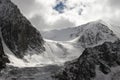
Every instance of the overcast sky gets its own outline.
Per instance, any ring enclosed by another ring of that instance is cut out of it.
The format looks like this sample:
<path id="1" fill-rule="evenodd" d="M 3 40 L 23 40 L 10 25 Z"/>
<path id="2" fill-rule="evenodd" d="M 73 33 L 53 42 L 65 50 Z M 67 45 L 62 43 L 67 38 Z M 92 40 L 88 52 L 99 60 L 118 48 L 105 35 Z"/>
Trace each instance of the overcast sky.
<path id="1" fill-rule="evenodd" d="M 41 31 L 43 30 L 60 29 L 68 27 L 74 27 L 90 21 L 93 21 L 101 19 L 106 21 L 110 21 L 113 22 L 118 25 L 119 23 L 120 25 L 120 0 L 11 0 L 18 6 L 21 11 L 31 22 L 35 27 Z"/>

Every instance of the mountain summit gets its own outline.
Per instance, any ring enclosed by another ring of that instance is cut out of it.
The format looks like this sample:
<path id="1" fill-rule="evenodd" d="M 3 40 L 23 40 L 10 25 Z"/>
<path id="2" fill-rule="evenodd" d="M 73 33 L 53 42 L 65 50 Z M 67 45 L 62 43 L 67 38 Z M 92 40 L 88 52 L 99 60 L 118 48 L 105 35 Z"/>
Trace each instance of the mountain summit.
<path id="1" fill-rule="evenodd" d="M 80 43 L 80 45 L 86 48 L 87 47 L 95 46 L 105 42 L 113 42 L 119 39 L 118 38 L 115 34 L 114 34 L 112 30 L 109 29 L 109 26 L 108 26 L 101 21 L 94 21 L 96 22 L 91 22 L 84 25 L 78 28 L 80 29 L 79 32 L 80 36 L 79 34 L 79 38 L 77 38 L 76 42 L 79 43 Z"/>
<path id="2" fill-rule="evenodd" d="M 68 28 L 59 30 L 54 30 L 42 33 L 44 38 L 53 40 L 58 41 L 67 41 L 79 44 L 83 47 L 85 48 L 88 47 L 98 45 L 106 41 L 114 42 L 115 41 L 118 39 L 116 35 L 114 34 L 112 30 L 110 30 L 108 25 L 104 22 L 100 20 L 96 21 L 90 22 L 89 23 L 81 25 L 82 26 Z"/>

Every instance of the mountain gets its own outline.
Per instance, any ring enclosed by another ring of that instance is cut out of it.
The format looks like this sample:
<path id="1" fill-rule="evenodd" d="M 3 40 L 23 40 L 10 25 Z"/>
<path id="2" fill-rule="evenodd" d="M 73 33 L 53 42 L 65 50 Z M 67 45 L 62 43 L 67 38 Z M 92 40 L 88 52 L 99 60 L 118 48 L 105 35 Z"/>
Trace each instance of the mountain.
<path id="1" fill-rule="evenodd" d="M 2 36 L 1 36 L 3 40 L 5 43 L 5 44 L 14 55 L 19 58 L 23 58 L 25 54 L 26 55 L 31 54 L 29 55 L 35 54 L 39 54 L 46 50 L 45 49 L 43 45 L 44 44 L 44 40 L 42 39 L 41 35 L 38 30 L 37 31 L 28 20 L 22 15 L 20 11 L 17 7 L 17 6 L 13 4 L 10 0 L 0 0 L 0 24 L 1 32 Z M 33 51 L 36 53 L 27 53 L 31 51 Z"/>
<path id="2" fill-rule="evenodd" d="M 60 30 L 54 30 L 42 33 L 42 34 L 44 38 L 58 41 L 67 41 L 76 43 L 80 45 L 85 48 L 88 47 L 98 45 L 106 41 L 108 41 L 112 42 L 117 40 L 118 39 L 116 35 L 114 34 L 112 30 L 110 30 L 108 25 L 107 25 L 102 21 L 98 20 L 98 21 L 89 22 L 89 23 L 81 25 L 81 26 L 70 28 L 68 28 Z"/>
<path id="3" fill-rule="evenodd" d="M 68 41 L 73 39 L 79 36 L 78 32 L 79 32 L 79 28 L 77 27 L 73 28 L 68 28 L 59 30 L 55 30 L 47 31 L 41 33 L 44 38 L 47 39 L 57 41 Z M 72 35 L 72 34 L 76 34 L 76 35 Z M 77 35 L 77 34 L 78 34 L 78 35 Z"/>
<path id="4" fill-rule="evenodd" d="M 48 39 L 43 39 L 40 32 L 34 28 L 30 22 L 23 16 L 19 10 L 16 5 L 15 5 L 9 0 L 0 0 L 0 70 L 4 68 L 6 68 L 0 72 L 0 79 L 3 80 L 52 80 L 54 79 L 50 76 L 55 72 L 59 73 L 54 76 L 58 79 L 61 80 L 88 80 L 92 79 L 97 80 L 108 80 L 109 75 L 114 80 L 118 78 L 119 80 L 119 73 L 120 67 L 119 69 L 120 61 L 119 62 L 120 43 L 119 38 L 108 28 L 109 26 L 100 21 L 89 22 L 89 23 L 73 28 L 69 28 L 61 30 L 56 30 L 48 32 L 42 33 L 42 35 Z M 64 61 L 65 63 L 65 68 L 62 69 L 62 71 L 58 72 L 59 69 L 61 68 L 60 64 L 61 62 L 63 66 Z M 57 66 L 53 64 L 58 64 Z M 9 65 L 6 64 L 9 63 Z M 52 40 L 47 40 L 50 39 Z M 21 67 L 23 68 L 18 68 Z"/>
<path id="5" fill-rule="evenodd" d="M 112 42 L 116 41 L 118 38 L 113 32 L 113 31 L 108 28 L 110 27 L 100 21 L 96 21 L 91 23 L 86 24 L 86 27 L 84 24 L 83 29 L 83 31 L 82 36 L 81 34 L 77 41 L 77 43 L 78 43 L 82 46 L 86 48 L 87 47 L 89 47 L 101 44 L 102 43 L 107 41 Z"/>
<path id="6" fill-rule="evenodd" d="M 105 42 L 113 42 L 118 40 L 118 38 L 113 32 L 113 31 L 108 28 L 109 26 L 105 24 L 101 21 L 93 21 L 95 22 L 90 22 L 81 26 L 74 28 L 76 29 L 72 28 L 69 28 L 62 30 L 58 31 L 59 34 L 58 36 L 56 33 L 57 38 L 51 38 L 53 39 L 51 40 L 45 39 L 44 38 L 44 42 L 45 52 L 44 50 L 43 54 L 36 55 L 36 54 L 26 56 L 23 58 L 32 64 L 32 65 L 35 64 L 62 64 L 67 61 L 73 60 L 77 58 L 81 55 L 85 48 L 92 47 L 99 45 L 100 45 Z M 67 40 L 69 36 L 70 35 L 67 35 L 72 33 L 71 30 L 73 30 L 74 34 L 71 35 L 75 37 L 75 38 L 71 40 Z M 54 39 L 64 39 L 63 37 L 67 38 L 65 39 L 68 41 L 57 41 L 53 40 Z M 63 30 L 66 33 L 64 36 Z M 37 53 L 35 52 L 31 52 L 30 50 L 30 53 Z M 68 37 L 65 37 L 66 35 Z M 77 33 L 75 32 L 78 31 Z M 60 34 L 61 36 L 59 37 Z M 69 33 L 68 31 L 69 29 Z M 60 32 L 62 33 L 59 33 Z"/>
<path id="7" fill-rule="evenodd" d="M 55 62 L 59 63 L 57 62 L 63 62 L 63 63 L 67 61 L 73 60 L 77 58 L 81 55 L 85 48 L 92 47 L 103 44 L 105 42 L 113 42 L 118 40 L 119 38 L 115 35 L 117 34 L 114 34 L 112 30 L 109 29 L 109 26 L 102 21 L 99 20 L 99 21 L 90 22 L 86 24 L 82 25 L 78 27 L 72 28 L 68 28 L 60 30 L 55 30 L 47 32 L 46 31 L 44 35 L 43 33 L 44 38 L 48 38 L 43 40 L 45 40 L 45 45 L 46 51 L 48 54 L 43 55 L 46 56 L 50 56 L 48 57 L 46 58 L 48 59 L 49 57 L 49 61 L 52 60 L 55 64 Z M 52 39 L 53 40 L 48 40 L 48 39 Z M 48 36 L 45 36 L 46 35 Z M 55 37 L 52 37 L 53 36 Z"/>
<path id="8" fill-rule="evenodd" d="M 44 41 L 39 31 L 33 26 L 32 25 L 22 14 L 15 4 L 14 4 L 9 0 L 0 0 L 0 28 L 1 50 L 3 49 L 4 52 L 1 51 L 1 59 L 0 57 L 1 61 L 0 64 L 2 68 L 2 65 L 5 66 L 7 62 L 10 62 L 9 65 L 20 67 L 26 66 L 26 64 L 30 63 L 25 57 L 27 56 L 38 55 L 42 54 L 45 50 L 44 43 Z M 33 65 L 34 66 L 33 64 L 29 64 L 29 65 Z M 34 58 L 35 60 L 35 57 Z"/>
<path id="9" fill-rule="evenodd" d="M 78 59 L 68 62 L 65 64 L 65 68 L 63 69 L 61 70 L 63 71 L 58 72 L 58 75 L 57 73 L 56 78 L 58 78 L 58 80 L 119 80 L 120 78 L 119 73 L 120 75 L 120 40 L 117 41 L 113 43 L 111 42 L 106 42 L 101 45 L 89 48 L 86 48 L 83 53 Z"/>

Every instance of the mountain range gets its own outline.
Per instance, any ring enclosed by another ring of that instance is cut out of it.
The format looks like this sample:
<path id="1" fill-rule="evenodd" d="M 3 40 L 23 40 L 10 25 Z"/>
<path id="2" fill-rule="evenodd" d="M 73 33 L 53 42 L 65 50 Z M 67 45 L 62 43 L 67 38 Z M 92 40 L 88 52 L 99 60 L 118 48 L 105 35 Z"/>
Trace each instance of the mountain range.
<path id="1" fill-rule="evenodd" d="M 54 30 L 40 33 L 29 21 L 28 19 L 24 17 L 16 5 L 14 4 L 9 0 L 0 0 L 0 72 L 1 70 L 0 79 L 3 80 L 119 80 L 120 68 L 119 69 L 120 62 L 119 58 L 120 46 L 119 34 L 118 30 L 119 28 L 117 25 L 117 29 L 115 26 L 106 24 L 105 22 L 100 20 L 87 23 L 80 26 L 74 27 L 58 30 Z"/>

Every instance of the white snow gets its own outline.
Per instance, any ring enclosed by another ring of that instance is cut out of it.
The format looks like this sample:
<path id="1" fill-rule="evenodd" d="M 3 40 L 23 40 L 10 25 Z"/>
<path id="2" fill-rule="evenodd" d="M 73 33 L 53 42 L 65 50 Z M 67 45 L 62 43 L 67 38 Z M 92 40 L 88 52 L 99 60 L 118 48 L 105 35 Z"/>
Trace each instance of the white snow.
<path id="1" fill-rule="evenodd" d="M 84 49 L 81 47 L 77 46 L 74 44 L 70 42 L 65 42 L 57 41 L 49 40 L 45 39 L 45 43 L 44 46 L 46 49 L 46 51 L 40 54 L 33 54 L 37 52 L 33 50 L 31 51 L 28 50 L 27 53 L 29 55 L 25 55 L 23 59 L 20 59 L 15 56 L 8 48 L 4 42 L 4 41 L 2 37 L 2 35 L 1 35 L 3 46 L 5 54 L 7 55 L 10 61 L 11 62 L 7 65 L 12 65 L 16 67 L 34 67 L 43 66 L 47 65 L 54 64 L 62 65 L 64 62 L 72 60 L 78 58 L 81 54 Z M 32 53 L 33 55 L 30 54 Z"/>
<path id="2" fill-rule="evenodd" d="M 44 46 L 46 49 L 46 51 L 41 54 L 37 55 L 38 54 L 30 55 L 28 55 L 23 58 L 27 61 L 29 62 L 27 63 L 30 63 L 35 66 L 54 64 L 60 65 L 64 64 L 64 62 L 72 60 L 77 58 L 81 55 L 83 50 L 84 50 L 82 47 L 76 46 L 73 44 L 66 42 L 54 41 L 45 39 L 45 41 L 46 41 Z M 30 52 L 31 53 L 36 53 L 34 52 Z M 29 51 L 28 53 L 29 54 Z"/>
<path id="3" fill-rule="evenodd" d="M 0 36 L 2 41 L 3 48 L 5 53 L 8 57 L 10 61 L 10 63 L 8 65 L 12 65 L 16 67 L 26 67 L 27 66 L 28 67 L 28 66 L 31 66 L 31 64 L 26 63 L 25 61 L 16 57 L 15 55 L 11 52 L 6 45 L 1 34 L 1 31 L 0 31 Z M 1 30 L 1 29 L 0 29 Z"/>

